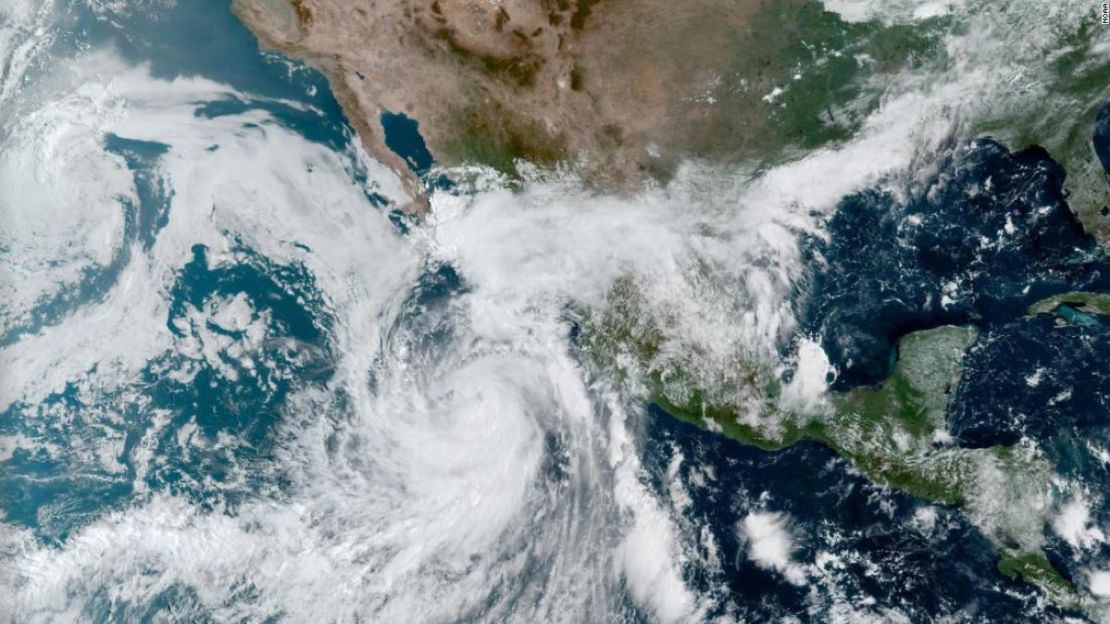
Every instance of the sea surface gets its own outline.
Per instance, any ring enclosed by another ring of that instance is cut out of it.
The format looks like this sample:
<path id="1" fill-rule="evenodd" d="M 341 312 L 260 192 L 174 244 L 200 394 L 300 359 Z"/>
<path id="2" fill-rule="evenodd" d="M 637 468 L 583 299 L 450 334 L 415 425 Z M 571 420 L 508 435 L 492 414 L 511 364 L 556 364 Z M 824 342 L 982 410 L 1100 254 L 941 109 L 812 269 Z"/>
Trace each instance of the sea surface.
<path id="1" fill-rule="evenodd" d="M 996 550 L 960 511 L 874 485 L 825 447 L 807 442 L 769 453 L 680 422 L 596 376 L 578 349 L 579 308 L 602 300 L 613 262 L 668 268 L 675 216 L 665 198 L 614 206 L 557 184 L 518 194 L 496 189 L 478 197 L 437 182 L 430 226 L 400 217 L 401 181 L 364 153 L 322 75 L 300 63 L 263 51 L 222 1 L 19 3 L 0 20 L 9 54 L 0 102 L 0 205 L 6 230 L 0 252 L 12 284 L 0 328 L 0 621 L 769 621 L 1047 621 L 1064 615 L 1031 586 L 998 572 Z M 877 188 L 850 193 L 821 223 L 823 236 L 802 237 L 798 278 L 784 306 L 825 350 L 838 390 L 877 383 L 889 374 L 901 335 L 949 323 L 980 328 L 953 402 L 951 432 L 958 444 L 977 447 L 1034 438 L 1066 476 L 1089 487 L 1092 519 L 1110 522 L 1110 507 L 1096 495 L 1110 485 L 1106 363 L 1110 324 L 1098 315 L 1023 316 L 1029 304 L 1050 294 L 1108 287 L 1106 258 L 1067 208 L 1062 169 L 1041 149 L 1017 152 L 985 138 L 937 154 L 935 186 L 904 202 Z M 388 114 L 386 142 L 421 175 L 440 175 L 412 119 Z M 1076 580 L 1110 553 L 1052 536 L 1050 557 Z"/>

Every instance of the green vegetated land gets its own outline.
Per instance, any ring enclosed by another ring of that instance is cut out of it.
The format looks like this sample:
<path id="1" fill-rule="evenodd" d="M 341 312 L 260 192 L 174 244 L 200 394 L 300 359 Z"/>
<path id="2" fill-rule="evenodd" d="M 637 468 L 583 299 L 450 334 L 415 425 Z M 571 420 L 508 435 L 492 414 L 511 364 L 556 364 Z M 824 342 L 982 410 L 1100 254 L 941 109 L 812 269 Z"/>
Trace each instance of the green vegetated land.
<path id="1" fill-rule="evenodd" d="M 960 507 L 998 549 L 1000 572 L 1032 582 L 1061 605 L 1081 609 L 1085 604 L 1073 585 L 1045 558 L 1043 529 L 1051 493 L 1052 464 L 1034 449 L 1023 446 L 965 449 L 946 440 L 948 402 L 961 377 L 963 354 L 977 337 L 974 327 L 942 327 L 909 334 L 900 341 L 896 369 L 880 386 L 830 394 L 826 408 L 809 414 L 790 407 L 776 373 L 755 359 L 738 356 L 728 372 L 714 371 L 712 380 L 689 372 L 700 369 L 697 352 L 676 344 L 667 319 L 652 316 L 632 279 L 615 284 L 605 309 L 590 317 L 583 345 L 595 364 L 639 385 L 638 389 L 673 416 L 765 450 L 778 450 L 807 438 L 828 446 L 872 481 L 928 500 Z M 763 107 L 768 119 L 763 147 L 767 151 L 793 145 L 810 148 L 849 137 L 877 103 L 877 94 L 868 94 L 866 80 L 934 56 L 937 34 L 949 25 L 939 20 L 913 28 L 840 23 L 836 16 L 783 4 L 777 10 L 802 11 L 794 16 L 767 14 L 762 17 L 794 28 L 764 35 L 762 63 L 771 84 L 796 71 L 801 77 Z M 1082 23 L 1067 39 L 1068 46 L 1047 62 L 1057 80 L 1047 88 L 1051 94 L 1026 107 L 978 121 L 975 131 L 999 136 L 1018 148 L 1034 144 L 1044 145 L 1068 172 L 1069 200 L 1088 230 L 1104 243 L 1110 239 L 1110 219 L 1100 213 L 1110 202 L 1110 186 L 1090 142 L 1095 115 L 1110 92 L 1110 65 L 1090 62 L 1095 26 Z M 1062 323 L 1084 322 L 1083 314 L 1110 314 L 1110 294 L 1068 293 L 1033 304 L 1028 314 L 1056 313 Z M 845 63 L 858 55 L 868 55 L 869 61 Z M 801 71 L 808 61 L 819 71 Z"/>
<path id="2" fill-rule="evenodd" d="M 931 501 L 960 507 L 1000 551 L 999 570 L 1010 576 L 1018 575 L 1042 588 L 1061 605 L 1076 606 L 1079 598 L 1074 586 L 1045 558 L 1043 529 L 1050 496 L 1052 465 L 1033 449 L 1021 446 L 968 449 L 952 445 L 947 439 L 946 415 L 950 398 L 960 380 L 964 353 L 977 337 L 975 328 L 948 326 L 908 334 L 899 342 L 897 363 L 890 377 L 878 386 L 831 393 L 826 407 L 806 412 L 789 406 L 784 387 L 767 367 L 738 357 L 730 373 L 706 383 L 687 372 L 699 369 L 696 352 L 672 341 L 668 319 L 653 317 L 633 279 L 622 279 L 612 288 L 607 307 L 588 318 L 583 346 L 592 361 L 625 382 L 641 384 L 639 389 L 672 416 L 766 450 L 782 449 L 806 438 L 828 446 L 873 482 Z"/>
<path id="3" fill-rule="evenodd" d="M 540 123 L 520 113 L 507 110 L 501 105 L 491 101 L 455 111 L 452 125 L 459 129 L 447 142 L 444 147 L 446 157 L 451 161 L 480 163 L 508 176 L 516 176 L 518 163 L 525 162 L 545 167 L 553 166 L 569 157 L 563 137 L 550 135 Z"/>
<path id="4" fill-rule="evenodd" d="M 699 32 L 684 32 L 683 28 L 707 29 L 704 23 L 675 21 L 673 37 L 652 43 L 665 49 L 669 57 L 683 57 L 684 63 L 705 69 L 712 68 L 721 78 L 710 105 L 698 107 L 696 114 L 680 106 L 659 121 L 654 142 L 665 154 L 645 161 L 645 170 L 665 180 L 674 164 L 684 157 L 704 158 L 717 162 L 753 161 L 775 163 L 797 152 L 848 139 L 879 104 L 885 77 L 934 57 L 947 20 L 934 18 L 911 26 L 847 22 L 815 0 L 764 1 L 747 28 L 730 30 L 708 56 L 681 47 Z M 517 176 L 517 163 L 522 161 L 546 167 L 577 160 L 558 127 L 545 127 L 545 123 L 530 116 L 529 110 L 489 97 L 480 97 L 452 113 L 453 136 L 444 142 L 440 157 L 448 162 L 482 163 L 510 176 Z M 570 82 L 576 92 L 607 88 L 604 76 L 595 81 L 575 63 Z M 622 143 L 621 127 L 603 124 L 599 130 L 614 147 Z M 603 122 L 583 118 L 577 122 L 586 126 Z M 691 99 L 695 94 L 674 93 L 674 98 Z"/>
<path id="5" fill-rule="evenodd" d="M 1007 107 L 980 121 L 974 129 L 979 133 L 997 136 L 1018 150 L 1035 144 L 1045 147 L 1067 173 L 1066 187 L 1069 194 L 1069 204 L 1083 223 L 1085 229 L 1104 245 L 1110 242 L 1110 210 L 1110 187 L 1107 183 L 1107 176 L 1093 149 L 1091 138 L 1097 113 L 1110 95 L 1110 65 L 1104 54 L 1094 53 L 1103 27 L 1096 21 L 1093 4 L 1091 19 L 1062 25 L 1063 33 L 1058 46 L 1045 51 L 1044 66 L 1047 76 L 1041 96 L 1025 98 L 1021 106 Z"/>
<path id="6" fill-rule="evenodd" d="M 844 22 L 838 14 L 825 10 L 820 2 L 769 2 L 752 21 L 749 38 L 738 40 L 729 73 L 744 85 L 723 94 L 717 105 L 728 114 L 718 116 L 706 135 L 707 148 L 715 147 L 708 136 L 726 137 L 737 132 L 747 134 L 752 156 L 772 158 L 787 148 L 811 149 L 849 138 L 878 106 L 883 86 L 883 78 L 934 58 L 946 20 L 933 19 L 912 25 L 884 25 L 878 22 Z M 714 156 L 729 148 L 708 150 Z"/>
<path id="7" fill-rule="evenodd" d="M 1086 292 L 1079 291 L 1053 296 L 1034 303 L 1028 309 L 1028 316 L 1034 316 L 1040 314 L 1047 314 L 1055 312 L 1062 306 L 1067 306 L 1087 314 L 1110 315 L 1110 294 Z"/>

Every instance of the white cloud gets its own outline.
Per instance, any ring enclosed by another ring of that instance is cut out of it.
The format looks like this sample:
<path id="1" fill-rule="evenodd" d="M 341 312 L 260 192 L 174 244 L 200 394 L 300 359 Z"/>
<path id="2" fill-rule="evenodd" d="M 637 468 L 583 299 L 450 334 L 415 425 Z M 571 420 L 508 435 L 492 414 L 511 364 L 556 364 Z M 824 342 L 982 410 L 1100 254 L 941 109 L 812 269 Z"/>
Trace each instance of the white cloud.
<path id="1" fill-rule="evenodd" d="M 1089 548 L 1106 541 L 1106 537 L 1103 531 L 1091 523 L 1089 503 L 1082 494 L 1076 494 L 1070 501 L 1062 505 L 1058 513 L 1051 521 L 1054 531 L 1074 548 Z"/>
<path id="2" fill-rule="evenodd" d="M 803 411 L 815 411 L 823 405 L 823 401 L 833 369 L 824 350 L 815 341 L 803 339 L 798 342 L 796 368 L 792 380 L 783 388 L 783 401 L 789 407 Z"/>
<path id="3" fill-rule="evenodd" d="M 795 547 L 789 529 L 788 519 L 784 514 L 772 512 L 753 512 L 744 518 L 740 527 L 741 536 L 748 541 L 748 557 L 761 567 L 777 572 L 792 584 L 799 585 L 805 584 L 806 574 L 802 566 L 793 561 L 792 556 Z"/>
<path id="4" fill-rule="evenodd" d="M 1088 587 L 1091 593 L 1099 597 L 1110 597 L 1110 571 L 1104 570 L 1095 570 L 1088 573 Z"/>

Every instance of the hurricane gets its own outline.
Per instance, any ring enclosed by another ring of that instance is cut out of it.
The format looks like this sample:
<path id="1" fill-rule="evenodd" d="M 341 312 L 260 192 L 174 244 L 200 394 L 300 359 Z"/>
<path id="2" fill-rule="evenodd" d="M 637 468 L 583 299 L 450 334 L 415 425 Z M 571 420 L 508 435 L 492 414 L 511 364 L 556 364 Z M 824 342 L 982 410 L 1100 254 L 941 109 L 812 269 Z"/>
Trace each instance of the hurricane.
<path id="1" fill-rule="evenodd" d="M 224 1 L 8 0 L 0 12 L 0 621 L 429 622 L 1063 621 L 1107 618 L 1106 457 L 1105 403 L 1058 412 L 1084 436 L 1060 438 L 1014 397 L 1037 385 L 1060 404 L 1098 384 L 1103 321 L 1074 324 L 1066 344 L 1045 342 L 1062 320 L 1022 320 L 1028 305 L 1053 294 L 1107 288 L 1102 248 L 1075 221 L 1051 157 L 986 139 L 965 139 L 971 127 L 1046 96 L 1049 70 L 1027 62 L 1061 47 L 1071 23 L 1090 19 L 1088 3 L 1015 2 L 999 13 L 990 2 L 824 2 L 828 16 L 898 27 L 927 20 L 961 20 L 938 36 L 937 53 L 874 89 L 879 98 L 847 140 L 773 161 L 729 163 L 689 158 L 665 182 L 602 190 L 570 168 L 532 169 L 514 181 L 483 165 L 434 167 L 422 176 L 429 209 L 421 216 L 402 211 L 414 193 L 397 172 L 368 153 L 327 80 L 313 65 L 260 46 Z M 960 476 L 958 497 L 871 471 L 859 446 L 803 423 L 837 427 L 838 393 L 879 385 L 912 351 L 902 335 L 943 325 L 974 327 L 945 430 L 923 434 Z M 1001 571 L 997 552 L 1031 553 L 1045 551 L 1079 597 L 1055 600 L 1034 582 Z M 998 375 L 996 363 L 1024 359 L 1040 367 Z M 1084 347 L 1093 372 L 1062 373 Z M 1106 34 L 1085 50 L 1089 63 L 1106 59 Z M 733 420 L 711 417 L 708 406 L 736 405 Z M 702 411 L 675 417 L 691 401 Z"/>

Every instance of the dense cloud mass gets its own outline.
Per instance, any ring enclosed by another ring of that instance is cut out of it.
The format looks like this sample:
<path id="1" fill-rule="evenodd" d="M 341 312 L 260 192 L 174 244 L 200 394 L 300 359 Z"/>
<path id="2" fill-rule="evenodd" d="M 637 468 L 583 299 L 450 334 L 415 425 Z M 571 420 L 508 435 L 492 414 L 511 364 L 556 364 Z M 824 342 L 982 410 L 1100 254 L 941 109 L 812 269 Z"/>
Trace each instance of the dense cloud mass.
<path id="1" fill-rule="evenodd" d="M 367 154 L 321 73 L 276 53 L 264 52 L 222 3 L 15 0 L 0 5 L 0 621 L 660 621 L 902 621 L 1098 617 L 1109 588 L 1104 502 L 1097 486 L 1110 478 L 1102 378 L 1103 315 L 1076 305 L 1028 320 L 1025 308 L 1049 294 L 1106 287 L 1101 248 L 1069 208 L 1063 167 L 1041 148 L 1013 151 L 994 139 L 962 140 L 975 113 L 1037 94 L 1025 59 L 1003 53 L 1018 37 L 1031 47 L 1056 45 L 1057 26 L 1087 9 L 1067 3 L 1042 26 L 1026 11 L 1005 29 L 967 3 L 830 1 L 830 18 L 903 26 L 957 15 L 972 25 L 941 37 L 943 63 L 919 65 L 892 79 L 848 139 L 755 166 L 690 160 L 666 183 L 609 193 L 563 169 L 510 179 L 480 165 L 441 170 L 421 151 L 428 214 L 417 218 L 399 211 L 414 199 L 400 176 Z M 1087 602 L 1050 601 L 1036 585 L 999 571 L 997 546 L 979 518 L 870 480 L 848 459 L 811 440 L 768 451 L 727 438 L 716 420 L 673 418 L 649 389 L 656 362 L 682 362 L 682 379 L 700 391 L 748 364 L 773 380 L 775 408 L 760 416 L 767 432 L 831 417 L 834 392 L 884 381 L 906 333 L 950 323 L 974 325 L 983 331 L 969 352 L 943 449 L 1017 445 L 1057 467 L 1046 518 L 1047 554 Z M 610 354 L 622 376 L 590 359 L 582 339 L 621 283 L 635 284 L 645 316 L 662 320 L 645 371 L 632 350 Z M 1048 401 L 1050 418 L 1023 412 Z M 991 372 L 1000 361 L 1017 362 L 1002 376 Z"/>

